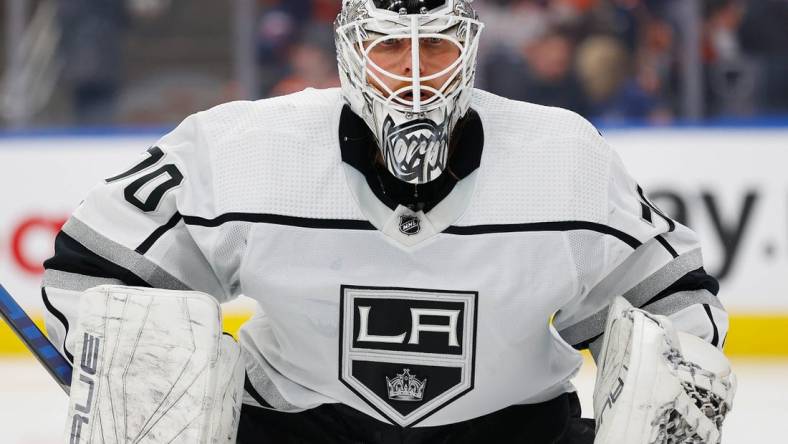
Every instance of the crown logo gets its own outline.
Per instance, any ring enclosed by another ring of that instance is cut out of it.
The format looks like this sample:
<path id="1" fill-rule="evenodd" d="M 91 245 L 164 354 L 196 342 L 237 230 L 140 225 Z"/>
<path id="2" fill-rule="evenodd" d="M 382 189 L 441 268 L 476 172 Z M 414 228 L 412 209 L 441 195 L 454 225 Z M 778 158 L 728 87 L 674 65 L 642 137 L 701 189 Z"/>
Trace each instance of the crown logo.
<path id="1" fill-rule="evenodd" d="M 395 378 L 390 379 L 386 377 L 389 399 L 403 401 L 422 401 L 427 379 L 419 380 L 416 376 L 409 373 L 409 369 L 405 368 L 401 374 L 397 374 Z"/>

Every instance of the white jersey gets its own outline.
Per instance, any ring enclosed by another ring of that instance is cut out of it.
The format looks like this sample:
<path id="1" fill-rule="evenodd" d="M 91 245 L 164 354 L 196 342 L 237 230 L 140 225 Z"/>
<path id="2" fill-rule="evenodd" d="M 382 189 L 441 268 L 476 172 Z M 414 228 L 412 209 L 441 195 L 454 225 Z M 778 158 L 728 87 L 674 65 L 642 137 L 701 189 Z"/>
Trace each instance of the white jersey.
<path id="1" fill-rule="evenodd" d="M 480 166 L 460 180 L 448 195 L 426 213 L 382 204 L 359 171 L 343 160 L 338 133 L 343 104 L 339 89 L 311 90 L 256 102 L 233 102 L 191 116 L 144 154 L 136 165 L 96 186 L 58 235 L 56 256 L 48 262 L 43 289 L 50 335 L 69 353 L 74 338 L 66 338 L 69 322 L 76 314 L 80 291 L 98 284 L 115 283 L 204 291 L 224 302 L 242 294 L 257 301 L 261 310 L 240 330 L 249 383 L 246 402 L 284 411 L 299 411 L 327 403 L 343 403 L 380 420 L 403 426 L 432 426 L 472 419 L 515 404 L 543 402 L 573 389 L 570 380 L 583 362 L 576 349 L 588 346 L 603 332 L 605 309 L 615 296 L 624 295 L 633 305 L 671 316 L 680 327 L 721 346 L 728 318 L 716 297 L 716 281 L 703 272 L 698 240 L 691 230 L 669 219 L 652 204 L 593 126 L 570 111 L 509 100 L 476 90 L 472 103 L 485 131 Z"/>

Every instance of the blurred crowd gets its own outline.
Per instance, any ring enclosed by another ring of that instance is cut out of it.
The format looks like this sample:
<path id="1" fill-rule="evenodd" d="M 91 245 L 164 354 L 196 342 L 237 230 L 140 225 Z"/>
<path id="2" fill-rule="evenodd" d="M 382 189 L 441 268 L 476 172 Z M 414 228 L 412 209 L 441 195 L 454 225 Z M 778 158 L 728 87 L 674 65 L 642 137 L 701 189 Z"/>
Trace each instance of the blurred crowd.
<path id="1" fill-rule="evenodd" d="M 486 25 L 479 54 L 476 86 L 511 98 L 571 109 L 595 121 L 609 122 L 638 120 L 661 125 L 682 117 L 682 44 L 683 20 L 688 0 L 477 0 L 473 3 Z M 788 0 L 698 0 L 702 45 L 698 49 L 701 61 L 703 114 L 707 117 L 788 114 Z M 256 58 L 259 68 L 259 97 L 287 94 L 311 86 L 319 88 L 337 86 L 332 24 L 341 4 L 340 0 L 257 0 L 259 15 L 256 22 Z M 190 4 L 167 0 L 136 0 L 96 2 L 85 0 L 60 0 L 66 72 L 73 89 L 76 114 L 91 122 L 111 115 L 112 105 L 123 85 L 119 34 L 128 27 L 129 5 L 136 16 L 155 15 L 168 8 L 188 8 Z"/>
<path id="2" fill-rule="evenodd" d="M 596 121 L 640 120 L 658 124 L 669 122 L 681 115 L 681 10 L 678 3 L 685 0 L 477 0 L 474 4 L 486 25 L 479 53 L 477 87 L 515 99 L 568 108 Z M 701 2 L 700 13 L 703 19 L 701 56 L 704 85 L 703 97 L 706 116 L 749 116 L 755 113 L 788 113 L 788 0 L 706 0 Z M 259 60 L 264 72 L 263 95 L 278 95 L 298 90 L 307 85 L 332 86 L 338 83 L 332 61 L 331 22 L 338 9 L 338 2 L 331 0 L 262 0 L 263 9 L 259 23 Z"/>

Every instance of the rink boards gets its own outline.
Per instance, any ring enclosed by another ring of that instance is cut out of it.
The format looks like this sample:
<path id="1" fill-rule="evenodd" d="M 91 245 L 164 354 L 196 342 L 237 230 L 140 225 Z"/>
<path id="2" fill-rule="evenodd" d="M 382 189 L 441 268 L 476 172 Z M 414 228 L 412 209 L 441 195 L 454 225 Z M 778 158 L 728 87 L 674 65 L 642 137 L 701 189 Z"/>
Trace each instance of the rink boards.
<path id="1" fill-rule="evenodd" d="M 606 129 L 604 134 L 655 203 L 675 219 L 687 223 L 701 235 L 707 271 L 719 277 L 721 282 L 720 298 L 731 313 L 731 332 L 725 348 L 732 355 L 788 355 L 788 174 L 784 173 L 788 160 L 788 125 L 781 126 L 646 129 L 640 128 Z M 0 243 L 0 281 L 40 323 L 39 286 L 42 260 L 50 256 L 54 234 L 91 187 L 103 178 L 125 169 L 138 159 L 138 155 L 156 141 L 161 132 L 103 132 L 91 134 L 0 134 Z M 24 354 L 22 346 L 4 325 L 0 327 L 0 356 Z M 226 312 L 226 329 L 233 332 L 250 313 L 248 304 L 241 304 Z"/>

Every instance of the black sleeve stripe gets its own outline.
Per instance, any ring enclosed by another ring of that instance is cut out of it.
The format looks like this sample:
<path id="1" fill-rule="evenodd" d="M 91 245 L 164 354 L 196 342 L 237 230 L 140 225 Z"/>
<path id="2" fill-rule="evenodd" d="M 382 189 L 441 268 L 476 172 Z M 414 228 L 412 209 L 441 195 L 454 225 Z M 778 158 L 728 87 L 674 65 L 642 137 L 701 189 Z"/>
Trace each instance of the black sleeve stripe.
<path id="1" fill-rule="evenodd" d="M 63 313 L 58 310 L 52 305 L 44 288 L 41 289 L 42 298 L 45 308 L 57 319 L 62 323 L 65 328 L 66 336 L 67 336 L 69 329 L 69 323 L 67 319 Z M 73 364 L 73 354 L 68 351 L 64 340 L 63 350 L 67 359 Z"/>
<path id="2" fill-rule="evenodd" d="M 712 316 L 711 309 L 709 304 L 702 304 L 703 307 L 711 323 L 713 331 L 713 335 L 711 343 L 713 345 L 716 347 L 719 345 L 719 331 L 717 326 Z M 574 349 L 581 350 L 588 349 L 590 344 L 591 344 L 603 335 L 604 331 L 588 339 L 576 344 L 572 345 Z"/>
<path id="3" fill-rule="evenodd" d="M 657 294 L 642 302 L 632 300 L 632 296 L 624 296 L 638 308 L 643 308 L 682 292 L 693 292 L 699 290 L 705 290 L 712 294 L 697 303 L 707 302 L 718 294 L 719 286 L 718 281 L 713 277 L 707 274 L 704 269 L 700 267 L 683 275 Z M 602 334 L 607 314 L 607 307 L 594 315 L 561 331 L 560 335 L 577 349 L 584 349 Z M 589 338 L 591 334 L 596 334 Z"/>
<path id="4" fill-rule="evenodd" d="M 603 332 L 596 335 L 586 340 L 576 344 L 575 344 L 571 346 L 577 350 L 583 350 L 588 349 L 590 344 L 597 340 L 599 338 L 604 334 L 604 330 Z"/>
<path id="5" fill-rule="evenodd" d="M 141 255 L 146 254 L 159 238 L 160 238 L 168 231 L 176 226 L 181 221 L 182 217 L 180 213 L 176 212 L 168 222 L 158 228 L 134 250 Z"/>
<path id="6" fill-rule="evenodd" d="M 640 306 L 642 307 L 653 303 L 679 292 L 702 290 L 706 290 L 715 296 L 719 293 L 719 283 L 715 278 L 707 274 L 703 268 L 701 267 L 686 274 L 662 291 Z"/>
<path id="7" fill-rule="evenodd" d="M 273 409 L 273 406 L 264 399 L 256 390 L 252 384 L 247 374 L 245 374 L 244 388 L 247 393 L 256 401 L 263 407 Z"/>
<path id="8" fill-rule="evenodd" d="M 709 318 L 712 325 L 713 331 L 713 337 L 711 342 L 716 348 L 719 344 L 719 334 L 718 329 L 714 321 L 709 304 L 703 304 L 704 309 Z"/>
<path id="9" fill-rule="evenodd" d="M 679 256 L 677 252 L 662 235 L 658 235 L 657 237 L 656 235 L 656 240 L 664 247 L 673 258 L 677 258 Z"/>
<path id="10" fill-rule="evenodd" d="M 44 268 L 96 277 L 116 279 L 129 286 L 152 287 L 147 282 L 127 269 L 116 264 L 94 253 L 83 245 L 62 231 L 57 236 L 55 242 L 55 255 L 44 262 Z"/>

